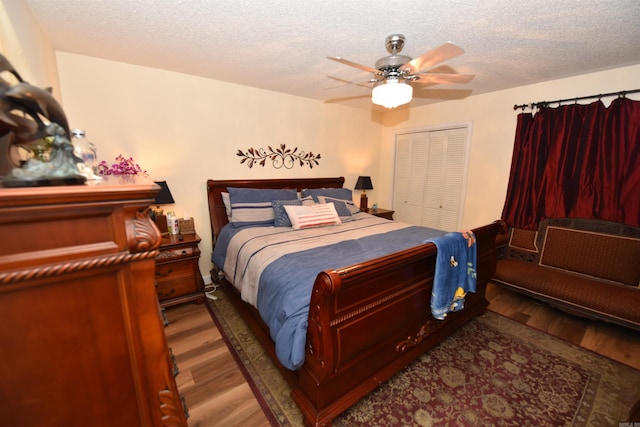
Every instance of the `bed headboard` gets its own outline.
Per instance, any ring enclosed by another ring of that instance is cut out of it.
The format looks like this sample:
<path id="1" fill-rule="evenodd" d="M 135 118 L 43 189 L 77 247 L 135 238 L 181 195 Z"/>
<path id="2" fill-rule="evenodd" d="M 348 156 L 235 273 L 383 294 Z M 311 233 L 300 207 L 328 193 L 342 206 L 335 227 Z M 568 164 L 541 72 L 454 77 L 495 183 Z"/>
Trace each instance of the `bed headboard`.
<path id="1" fill-rule="evenodd" d="M 333 178 L 316 178 L 282 179 L 244 180 L 207 180 L 207 192 L 212 235 L 212 243 L 215 243 L 218 234 L 222 227 L 228 223 L 228 219 L 222 197 L 222 192 L 227 192 L 227 187 L 256 188 L 289 189 L 297 189 L 297 191 L 307 188 L 341 188 L 345 181 L 344 177 L 337 177 Z"/>

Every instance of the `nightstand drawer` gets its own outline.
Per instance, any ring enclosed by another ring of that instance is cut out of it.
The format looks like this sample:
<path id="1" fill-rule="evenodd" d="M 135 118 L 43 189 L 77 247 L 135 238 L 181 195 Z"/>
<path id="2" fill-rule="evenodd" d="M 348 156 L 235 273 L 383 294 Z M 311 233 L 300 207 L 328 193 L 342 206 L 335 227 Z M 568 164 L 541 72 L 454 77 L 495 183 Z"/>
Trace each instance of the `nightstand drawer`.
<path id="1" fill-rule="evenodd" d="M 156 291 L 159 301 L 163 301 L 176 298 L 184 295 L 191 294 L 197 291 L 197 285 L 193 276 L 188 277 L 176 278 L 173 277 L 166 281 L 157 283 Z"/>
<path id="2" fill-rule="evenodd" d="M 185 260 L 183 261 L 171 262 L 163 264 L 156 265 L 156 279 L 160 282 L 170 278 L 189 277 L 193 277 L 193 260 Z"/>
<path id="3" fill-rule="evenodd" d="M 156 258 L 156 261 L 161 262 L 173 259 L 178 259 L 195 255 L 195 249 L 192 245 L 187 247 L 183 247 L 167 249 L 163 249 Z"/>

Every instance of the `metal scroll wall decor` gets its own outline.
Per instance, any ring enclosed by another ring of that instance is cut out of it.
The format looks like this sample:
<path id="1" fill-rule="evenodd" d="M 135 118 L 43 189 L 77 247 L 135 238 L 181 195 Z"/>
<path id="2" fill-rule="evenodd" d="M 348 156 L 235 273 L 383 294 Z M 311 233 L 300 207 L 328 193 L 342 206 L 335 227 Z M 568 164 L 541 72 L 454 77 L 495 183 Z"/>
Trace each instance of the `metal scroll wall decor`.
<path id="1" fill-rule="evenodd" d="M 246 164 L 250 169 L 256 164 L 264 167 L 269 160 L 274 168 L 279 169 L 283 167 L 287 169 L 292 169 L 297 163 L 302 167 L 308 165 L 311 169 L 315 165 L 319 165 L 320 154 L 315 155 L 311 152 L 307 153 L 303 151 L 298 151 L 297 147 L 287 149 L 286 144 L 282 144 L 274 150 L 270 145 L 267 149 L 261 148 L 250 148 L 245 152 L 239 149 L 236 155 L 242 158 L 240 164 Z"/>

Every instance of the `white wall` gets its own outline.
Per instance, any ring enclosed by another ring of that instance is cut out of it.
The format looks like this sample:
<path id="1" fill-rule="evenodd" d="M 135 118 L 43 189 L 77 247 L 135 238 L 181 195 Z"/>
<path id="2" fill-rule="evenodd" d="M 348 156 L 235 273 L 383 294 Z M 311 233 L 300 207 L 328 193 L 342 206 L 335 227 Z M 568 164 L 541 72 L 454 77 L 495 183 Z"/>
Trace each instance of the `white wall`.
<path id="1" fill-rule="evenodd" d="M 196 230 L 202 238 L 200 267 L 204 277 L 208 279 L 210 268 L 211 241 L 206 190 L 206 179 L 247 179 L 346 176 L 345 186 L 353 188 L 358 175 L 371 175 L 375 184 L 380 166 L 380 118 L 366 111 L 278 93 L 187 75 L 67 53 L 57 52 L 64 108 L 72 128 L 82 128 L 97 147 L 99 159 L 113 163 L 118 154 L 134 158 L 153 180 L 166 180 L 176 201 L 175 212 L 180 217 L 185 212 L 194 218 Z M 320 164 L 311 168 L 297 164 L 291 169 L 276 169 L 270 164 L 248 168 L 235 153 L 240 149 L 276 147 L 281 145 L 321 155 Z"/>
<path id="2" fill-rule="evenodd" d="M 18 73 L 23 80 L 42 88 L 52 88 L 52 95 L 60 102 L 60 93 L 55 55 L 52 45 L 46 37 L 26 4 L 20 0 L 0 0 L 0 51 Z M 20 159 L 24 159 L 28 152 L 9 146 L 9 137 L 0 138 L 0 175 L 4 175 L 16 165 Z M 8 80 L 13 84 L 13 80 Z M 7 157 L 6 153 L 10 153 Z"/>
<path id="3" fill-rule="evenodd" d="M 472 228 L 500 218 L 507 189 L 517 116 L 518 112 L 513 110 L 514 105 L 592 95 L 640 88 L 640 65 L 617 69 L 546 82 L 470 97 L 463 100 L 449 101 L 411 109 L 407 111 L 400 110 L 387 112 L 383 118 L 384 127 L 382 131 L 381 150 L 380 175 L 378 191 L 380 207 L 391 206 L 393 182 L 393 162 L 394 152 L 394 132 L 400 130 L 422 128 L 472 120 L 473 129 L 467 187 L 464 209 L 463 228 Z M 631 99 L 640 99 L 640 93 L 628 95 Z M 602 98 L 607 106 L 612 98 Z"/>
<path id="4" fill-rule="evenodd" d="M 39 87 L 51 87 L 53 96 L 60 102 L 60 91 L 54 49 L 35 19 L 31 11 L 24 1 L 14 0 L 0 0 L 0 51 L 9 61 L 25 81 Z"/>

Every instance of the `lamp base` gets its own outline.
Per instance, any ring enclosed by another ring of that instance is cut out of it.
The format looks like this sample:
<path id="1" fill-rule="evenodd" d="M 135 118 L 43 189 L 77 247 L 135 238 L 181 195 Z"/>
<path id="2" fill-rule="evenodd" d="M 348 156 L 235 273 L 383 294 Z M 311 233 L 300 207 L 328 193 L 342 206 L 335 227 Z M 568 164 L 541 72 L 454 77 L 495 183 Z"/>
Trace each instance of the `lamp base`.
<path id="1" fill-rule="evenodd" d="M 365 211 L 367 211 L 368 207 L 368 198 L 366 194 L 366 193 L 363 192 L 361 196 L 360 205 L 360 210 Z"/>
<path id="2" fill-rule="evenodd" d="M 166 215 L 156 215 L 155 222 L 155 224 L 158 229 L 162 235 L 168 234 L 168 226 L 167 222 Z"/>

